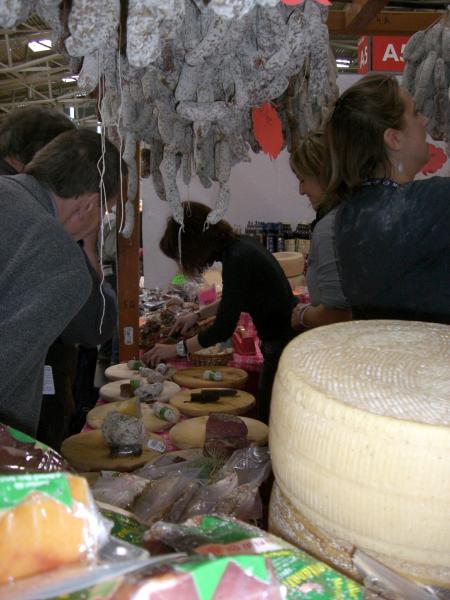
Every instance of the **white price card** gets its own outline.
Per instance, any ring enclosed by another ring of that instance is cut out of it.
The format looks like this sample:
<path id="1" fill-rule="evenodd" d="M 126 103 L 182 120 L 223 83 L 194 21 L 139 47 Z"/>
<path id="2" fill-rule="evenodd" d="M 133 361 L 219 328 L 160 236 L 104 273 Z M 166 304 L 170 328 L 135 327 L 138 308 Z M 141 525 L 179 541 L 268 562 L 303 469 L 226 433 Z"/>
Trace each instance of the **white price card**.
<path id="1" fill-rule="evenodd" d="M 43 395 L 55 395 L 55 390 L 52 370 L 51 366 L 45 365 L 44 368 L 43 391 Z"/>

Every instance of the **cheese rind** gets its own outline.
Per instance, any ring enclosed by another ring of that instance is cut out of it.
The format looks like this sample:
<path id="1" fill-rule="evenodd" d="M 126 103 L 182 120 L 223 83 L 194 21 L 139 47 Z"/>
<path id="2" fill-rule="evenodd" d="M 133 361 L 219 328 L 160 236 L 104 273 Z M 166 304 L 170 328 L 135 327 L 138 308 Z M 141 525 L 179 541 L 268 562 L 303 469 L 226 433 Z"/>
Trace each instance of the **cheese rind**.
<path id="1" fill-rule="evenodd" d="M 390 566 L 414 576 L 421 576 L 424 569 L 442 583 L 450 582 L 450 328 L 444 325 L 394 321 L 365 321 L 332 325 L 303 334 L 289 344 L 282 356 L 274 385 L 271 408 L 270 443 L 276 481 L 282 493 L 306 519 L 326 532 L 377 556 Z"/>

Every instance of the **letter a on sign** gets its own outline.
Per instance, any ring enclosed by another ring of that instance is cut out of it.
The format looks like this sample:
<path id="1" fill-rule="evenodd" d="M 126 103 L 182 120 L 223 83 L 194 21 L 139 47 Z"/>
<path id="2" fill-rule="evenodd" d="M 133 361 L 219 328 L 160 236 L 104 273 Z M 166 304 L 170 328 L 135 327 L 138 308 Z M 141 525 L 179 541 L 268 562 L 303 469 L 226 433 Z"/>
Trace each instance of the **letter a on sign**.
<path id="1" fill-rule="evenodd" d="M 403 49 L 409 38 L 406 36 L 374 36 L 372 39 L 372 52 L 371 56 L 372 60 L 371 65 L 372 71 L 379 71 L 384 72 L 388 71 L 395 72 L 402 72 L 405 65 L 403 57 Z"/>
<path id="2" fill-rule="evenodd" d="M 389 60 L 393 60 L 397 62 L 400 60 L 395 49 L 394 45 L 392 43 L 388 43 L 390 44 L 387 44 L 385 52 L 382 60 L 385 62 Z"/>

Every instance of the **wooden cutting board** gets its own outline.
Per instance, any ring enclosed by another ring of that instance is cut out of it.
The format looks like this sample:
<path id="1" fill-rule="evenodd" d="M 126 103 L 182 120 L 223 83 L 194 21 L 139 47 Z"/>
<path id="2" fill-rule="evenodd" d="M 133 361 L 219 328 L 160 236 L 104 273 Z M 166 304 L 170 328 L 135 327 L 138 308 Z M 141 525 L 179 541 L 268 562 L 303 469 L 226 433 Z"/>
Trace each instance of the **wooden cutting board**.
<path id="1" fill-rule="evenodd" d="M 108 380 L 112 381 L 116 381 L 126 379 L 140 379 L 139 370 L 131 370 L 127 367 L 127 363 L 121 363 L 108 367 L 105 371 L 105 376 Z"/>
<path id="2" fill-rule="evenodd" d="M 120 388 L 121 384 L 130 383 L 129 379 L 126 380 L 112 381 L 101 387 L 99 391 L 99 396 L 106 402 L 122 401 L 126 398 L 120 395 Z M 163 381 L 163 391 L 158 397 L 154 397 L 156 401 L 166 402 L 176 393 L 180 390 L 180 386 L 171 381 Z"/>
<path id="3" fill-rule="evenodd" d="M 74 468 L 79 471 L 97 471 L 106 470 L 131 471 L 143 465 L 161 455 L 161 453 L 148 449 L 144 449 L 141 456 L 129 457 L 111 457 L 109 447 L 104 440 L 100 430 L 93 430 L 95 431 L 84 432 L 74 435 L 64 440 L 62 446 L 61 451 L 63 455 Z M 162 441 L 161 437 L 154 434 L 150 434 L 147 436 L 157 440 Z"/>
<path id="4" fill-rule="evenodd" d="M 216 402 L 203 403 L 190 401 L 191 393 L 200 393 L 203 388 L 195 389 L 183 390 L 174 395 L 170 400 L 170 404 L 178 409 L 181 413 L 191 417 L 195 417 L 207 415 L 213 412 L 240 415 L 246 413 L 255 403 L 255 397 L 247 392 L 238 389 L 235 396 L 226 396 L 219 398 Z M 212 388 L 216 390 L 221 388 Z"/>
<path id="5" fill-rule="evenodd" d="M 169 436 L 173 444 L 179 449 L 198 448 L 203 447 L 205 441 L 206 423 L 209 416 L 203 416 L 186 420 L 175 425 L 169 432 Z M 268 441 L 268 433 L 269 429 L 267 425 L 257 420 L 245 417 L 239 417 L 246 423 L 248 430 L 247 438 L 258 445 L 265 445 Z"/>
<path id="6" fill-rule="evenodd" d="M 173 380 L 181 386 L 189 388 L 216 388 L 220 387 L 233 388 L 240 388 L 244 386 L 247 380 L 248 376 L 247 372 L 241 369 L 223 366 L 213 368 L 213 370 L 222 372 L 223 378 L 221 381 L 214 381 L 203 379 L 203 373 L 207 370 L 212 370 L 207 367 L 193 367 L 177 371 L 177 373 L 173 376 Z"/>
<path id="7" fill-rule="evenodd" d="M 128 409 L 130 402 L 129 400 L 121 400 L 123 401 L 111 402 L 97 406 L 87 413 L 86 421 L 89 426 L 95 429 L 100 429 L 107 415 L 111 412 L 115 411 L 128 413 Z M 147 432 L 162 431 L 171 427 L 172 423 L 163 420 L 155 416 L 150 406 L 141 401 L 141 417 Z"/>

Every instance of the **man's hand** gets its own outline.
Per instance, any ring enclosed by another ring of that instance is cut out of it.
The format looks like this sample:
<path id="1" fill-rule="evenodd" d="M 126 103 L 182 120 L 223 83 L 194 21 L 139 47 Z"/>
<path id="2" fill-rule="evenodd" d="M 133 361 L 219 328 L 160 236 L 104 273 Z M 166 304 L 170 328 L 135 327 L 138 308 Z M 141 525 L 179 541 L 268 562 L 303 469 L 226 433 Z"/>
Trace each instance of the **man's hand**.
<path id="1" fill-rule="evenodd" d="M 165 362 L 176 357 L 177 356 L 176 345 L 174 344 L 166 345 L 168 344 L 156 344 L 154 347 L 143 355 L 143 359 L 145 363 L 151 366 L 155 366 L 161 362 Z"/>
<path id="2" fill-rule="evenodd" d="M 101 210 L 99 206 L 92 206 L 89 210 L 79 211 L 75 212 L 64 225 L 65 230 L 77 241 L 84 240 L 95 234 L 97 236 L 100 228 L 101 220 Z"/>
<path id="3" fill-rule="evenodd" d="M 188 313 L 177 318 L 168 335 L 173 335 L 179 333 L 183 336 L 185 336 L 198 320 L 199 316 L 198 313 Z"/>

